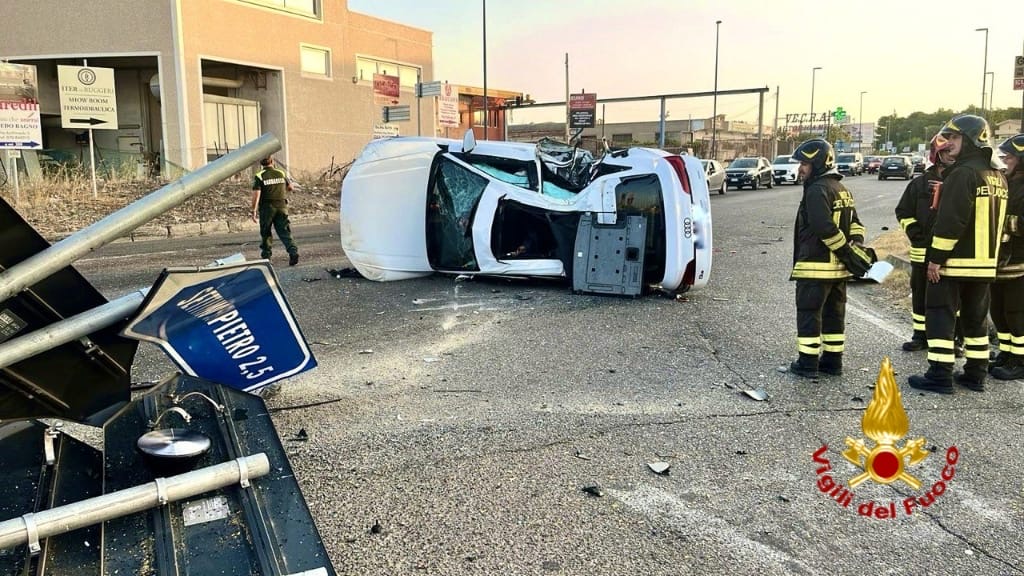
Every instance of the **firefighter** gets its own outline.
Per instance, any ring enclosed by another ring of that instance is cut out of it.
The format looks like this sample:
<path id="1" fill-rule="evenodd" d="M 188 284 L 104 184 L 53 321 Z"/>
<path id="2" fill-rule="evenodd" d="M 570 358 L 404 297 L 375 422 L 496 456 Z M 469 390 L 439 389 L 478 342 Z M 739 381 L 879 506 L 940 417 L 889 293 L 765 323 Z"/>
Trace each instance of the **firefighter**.
<path id="1" fill-rule="evenodd" d="M 794 231 L 794 262 L 790 279 L 796 281 L 797 332 L 798 358 L 789 365 L 789 372 L 804 377 L 817 377 L 820 371 L 830 375 L 841 375 L 845 336 L 846 283 L 851 277 L 860 278 L 866 273 L 875 259 L 872 251 L 863 247 L 864 228 L 858 218 L 853 196 L 841 182 L 842 177 L 836 169 L 834 149 L 825 139 L 817 138 L 802 142 L 791 156 L 800 162 L 799 175 L 804 182 L 803 195 L 797 213 Z"/>
<path id="2" fill-rule="evenodd" d="M 937 145 L 938 134 L 930 140 L 928 160 L 929 166 L 924 173 L 916 177 L 908 184 L 895 209 L 896 218 L 911 244 L 909 253 L 911 265 L 910 286 L 911 286 L 913 335 L 909 341 L 903 343 L 902 350 L 910 352 L 925 350 L 928 346 L 925 330 L 927 272 L 926 251 L 932 240 L 932 231 L 938 198 L 937 193 L 944 173 L 953 160 L 948 154 L 948 142 L 944 138 L 942 146 Z M 958 321 L 954 348 L 956 357 L 964 357 L 962 327 Z"/>
<path id="3" fill-rule="evenodd" d="M 991 316 L 998 335 L 1000 353 L 990 365 L 990 375 L 1000 380 L 1024 379 L 1024 132 L 1004 141 L 999 148 L 1007 167 L 1008 191 L 1007 213 L 995 282 L 991 285 Z"/>
<path id="4" fill-rule="evenodd" d="M 978 116 L 965 114 L 954 117 L 940 129 L 938 146 L 948 146 L 947 152 L 955 161 L 946 172 L 939 191 L 940 198 L 934 224 L 932 241 L 926 252 L 928 287 L 926 293 L 926 328 L 929 368 L 924 374 L 909 376 L 909 386 L 918 389 L 947 394 L 954 393 L 954 326 L 958 308 L 963 327 L 966 360 L 963 372 L 956 374 L 956 382 L 973 390 L 983 391 L 988 362 L 988 340 L 985 322 L 990 300 L 989 285 L 995 278 L 998 251 L 1006 208 L 1007 188 L 1005 177 L 997 168 L 1001 165 L 990 146 L 988 121 Z"/>

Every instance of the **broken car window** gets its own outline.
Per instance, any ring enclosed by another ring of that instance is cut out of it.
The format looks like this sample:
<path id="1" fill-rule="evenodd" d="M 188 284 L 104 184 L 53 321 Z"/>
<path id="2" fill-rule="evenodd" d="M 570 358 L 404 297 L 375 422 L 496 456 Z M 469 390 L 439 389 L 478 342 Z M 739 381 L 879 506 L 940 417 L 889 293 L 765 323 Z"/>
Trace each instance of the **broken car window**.
<path id="1" fill-rule="evenodd" d="M 428 193 L 427 221 L 426 225 L 428 259 L 434 269 L 478 271 L 472 240 L 472 221 L 477 204 L 487 185 L 487 180 L 444 156 L 439 156 L 433 170 L 432 186 Z"/>

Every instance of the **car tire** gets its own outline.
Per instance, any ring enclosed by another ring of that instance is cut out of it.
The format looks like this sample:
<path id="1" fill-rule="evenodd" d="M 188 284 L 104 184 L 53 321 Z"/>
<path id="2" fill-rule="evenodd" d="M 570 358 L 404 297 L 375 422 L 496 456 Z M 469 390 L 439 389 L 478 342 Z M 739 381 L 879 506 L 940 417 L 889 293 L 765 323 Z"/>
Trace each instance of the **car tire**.
<path id="1" fill-rule="evenodd" d="M 769 179 L 767 186 L 769 189 L 773 189 L 774 187 L 774 179 Z"/>
<path id="2" fill-rule="evenodd" d="M 760 186 L 760 180 L 756 178 L 751 186 L 751 188 L 754 192 L 758 190 Z"/>
<path id="3" fill-rule="evenodd" d="M 879 174 L 878 178 L 881 181 L 883 181 L 887 179 L 884 176 L 880 175 Z"/>
<path id="4" fill-rule="evenodd" d="M 725 195 L 727 191 L 727 184 L 725 180 L 724 179 L 719 189 L 718 192 L 719 195 Z"/>

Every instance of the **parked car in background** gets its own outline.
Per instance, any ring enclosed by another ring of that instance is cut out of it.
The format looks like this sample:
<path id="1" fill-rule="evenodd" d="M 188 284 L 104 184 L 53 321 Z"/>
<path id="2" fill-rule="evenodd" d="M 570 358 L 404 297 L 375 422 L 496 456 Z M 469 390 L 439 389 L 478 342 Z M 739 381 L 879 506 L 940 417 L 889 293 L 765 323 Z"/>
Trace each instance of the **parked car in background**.
<path id="1" fill-rule="evenodd" d="M 853 176 L 860 175 L 864 173 L 863 158 L 860 153 L 840 153 L 837 157 L 837 169 L 841 174 Z"/>
<path id="2" fill-rule="evenodd" d="M 882 158 L 878 156 L 867 156 L 864 160 L 864 165 L 866 173 L 871 174 L 876 174 L 878 171 L 882 163 Z"/>
<path id="3" fill-rule="evenodd" d="M 912 157 L 913 173 L 923 173 L 926 167 L 925 158 L 922 156 L 916 155 Z"/>
<path id="4" fill-rule="evenodd" d="M 901 178 L 909 180 L 913 177 L 913 166 L 910 158 L 903 156 L 886 156 L 883 160 L 878 172 L 878 180 L 884 180 L 891 178 Z"/>
<path id="5" fill-rule="evenodd" d="M 775 185 L 771 165 L 765 157 L 742 157 L 734 160 L 726 169 L 728 186 L 739 189 L 747 186 L 755 191 L 763 185 L 771 188 Z"/>
<path id="6" fill-rule="evenodd" d="M 701 163 L 703 167 L 708 184 L 709 191 L 716 191 L 720 195 L 727 193 L 726 171 L 722 164 L 716 160 L 702 159 Z"/>
<path id="7" fill-rule="evenodd" d="M 625 225 L 637 216 L 645 216 L 641 283 L 676 292 L 704 286 L 708 281 L 712 259 L 712 227 L 709 192 L 701 163 L 695 157 L 646 148 L 618 149 L 595 160 L 588 152 L 545 139 L 535 144 L 475 140 L 469 132 L 463 140 L 411 137 L 398 137 L 372 140 L 356 159 L 341 185 L 340 240 L 346 256 L 362 276 L 373 281 L 395 281 L 434 274 L 570 278 L 574 269 L 581 232 Z M 621 258 L 638 258 L 627 249 Z"/>
<path id="8" fill-rule="evenodd" d="M 797 185 L 800 181 L 798 172 L 799 168 L 799 162 L 793 161 L 791 155 L 780 155 L 775 158 L 772 164 L 773 176 L 773 180 L 775 184 L 781 184 L 786 183 Z"/>

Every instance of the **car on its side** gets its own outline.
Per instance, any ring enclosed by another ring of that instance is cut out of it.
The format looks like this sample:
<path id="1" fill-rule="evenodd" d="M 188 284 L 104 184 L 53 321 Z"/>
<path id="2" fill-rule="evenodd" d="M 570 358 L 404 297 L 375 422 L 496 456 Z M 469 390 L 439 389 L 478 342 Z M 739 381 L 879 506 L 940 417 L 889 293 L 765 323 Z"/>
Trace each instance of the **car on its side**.
<path id="1" fill-rule="evenodd" d="M 792 155 L 780 155 L 775 158 L 772 164 L 773 176 L 773 180 L 775 184 L 789 183 L 794 185 L 800 183 L 799 170 L 799 162 L 792 160 Z"/>
<path id="2" fill-rule="evenodd" d="M 746 187 L 756 190 L 763 186 L 770 188 L 774 187 L 774 180 L 772 168 L 767 159 L 763 157 L 742 157 L 734 160 L 726 167 L 727 180 L 730 187 L 739 189 Z"/>
<path id="3" fill-rule="evenodd" d="M 463 141 L 409 136 L 370 141 L 354 162 L 341 185 L 340 235 L 343 251 L 359 273 L 372 281 L 391 281 L 425 276 L 436 272 L 457 275 L 570 278 L 574 268 L 579 237 L 603 226 L 620 226 L 644 215 L 642 284 L 677 292 L 706 285 L 712 263 L 712 225 L 708 185 L 699 159 L 647 148 L 630 148 L 605 153 L 598 161 L 579 149 L 556 145 L 474 140 L 469 132 Z M 631 248 L 618 258 L 630 258 Z"/>
<path id="4" fill-rule="evenodd" d="M 726 172 L 722 164 L 716 160 L 706 159 L 702 159 L 701 163 L 704 168 L 706 180 L 710 191 L 716 191 L 720 195 L 724 195 L 727 191 Z"/>
<path id="5" fill-rule="evenodd" d="M 863 174 L 864 170 L 863 161 L 863 156 L 859 153 L 838 153 L 836 160 L 837 169 L 841 174 L 854 176 Z"/>
<path id="6" fill-rule="evenodd" d="M 869 174 L 876 174 L 878 171 L 882 163 L 882 158 L 878 156 L 867 156 L 864 160 L 864 164 L 865 172 Z"/>
<path id="7" fill-rule="evenodd" d="M 911 159 L 905 156 L 897 155 L 892 156 L 888 156 L 884 158 L 878 172 L 878 180 L 884 180 L 895 177 L 910 180 L 913 176 L 913 168 Z"/>

